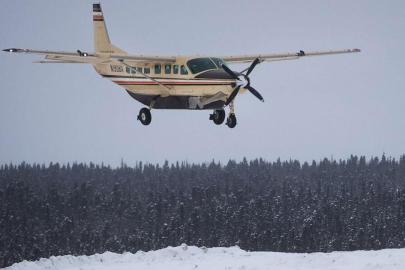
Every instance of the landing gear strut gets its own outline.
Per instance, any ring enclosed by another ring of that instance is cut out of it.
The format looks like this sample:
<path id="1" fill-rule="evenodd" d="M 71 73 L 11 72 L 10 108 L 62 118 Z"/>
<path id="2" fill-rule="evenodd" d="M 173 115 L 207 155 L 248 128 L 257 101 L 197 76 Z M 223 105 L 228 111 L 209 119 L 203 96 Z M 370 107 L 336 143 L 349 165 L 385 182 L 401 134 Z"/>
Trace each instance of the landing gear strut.
<path id="1" fill-rule="evenodd" d="M 209 119 L 214 121 L 213 122 L 217 125 L 221 125 L 224 122 L 225 118 L 225 111 L 223 110 L 216 110 L 212 113 L 214 114 L 211 114 Z"/>
<path id="2" fill-rule="evenodd" d="M 230 128 L 234 128 L 236 126 L 237 122 L 237 121 L 234 111 L 234 102 L 232 101 L 229 105 L 230 110 L 229 114 L 227 118 L 227 122 L 226 125 Z"/>

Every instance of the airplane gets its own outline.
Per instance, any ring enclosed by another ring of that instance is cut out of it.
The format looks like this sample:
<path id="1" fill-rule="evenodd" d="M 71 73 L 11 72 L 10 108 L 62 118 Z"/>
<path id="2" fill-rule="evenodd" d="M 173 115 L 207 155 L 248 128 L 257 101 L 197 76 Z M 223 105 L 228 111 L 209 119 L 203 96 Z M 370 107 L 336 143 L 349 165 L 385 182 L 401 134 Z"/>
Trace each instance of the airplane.
<path id="1" fill-rule="evenodd" d="M 137 55 L 129 54 L 111 43 L 109 37 L 100 3 L 93 4 L 94 52 L 86 52 L 79 50 L 71 52 L 9 48 L 2 51 L 8 52 L 45 55 L 45 61 L 37 61 L 33 63 L 83 63 L 92 64 L 97 73 L 124 88 L 132 98 L 147 106 L 141 109 L 137 118 L 145 126 L 150 124 L 152 119 L 151 109 L 176 109 L 199 110 L 213 110 L 209 117 L 216 125 L 221 125 L 225 120 L 225 107 L 229 106 L 229 112 L 226 118 L 226 125 L 230 128 L 234 128 L 237 123 L 234 107 L 235 97 L 248 91 L 260 100 L 264 102 L 262 95 L 252 87 L 249 76 L 256 66 L 263 62 L 294 60 L 311 56 L 352 53 L 360 52 L 360 49 L 352 49 L 305 52 L 301 50 L 297 52 L 247 55 L 211 56 L 169 56 Z M 249 67 L 239 72 L 229 69 L 230 64 L 251 63 Z"/>

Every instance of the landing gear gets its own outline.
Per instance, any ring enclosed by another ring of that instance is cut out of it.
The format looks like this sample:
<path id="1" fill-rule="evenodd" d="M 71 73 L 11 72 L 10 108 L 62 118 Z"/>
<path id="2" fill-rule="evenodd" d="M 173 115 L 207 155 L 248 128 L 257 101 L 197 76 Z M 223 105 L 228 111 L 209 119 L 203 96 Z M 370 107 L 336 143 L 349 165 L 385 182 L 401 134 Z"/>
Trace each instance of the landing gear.
<path id="1" fill-rule="evenodd" d="M 226 125 L 230 128 L 234 128 L 236 126 L 237 122 L 237 120 L 235 114 L 230 114 L 227 119 L 227 121 Z"/>
<path id="2" fill-rule="evenodd" d="M 211 114 L 209 119 L 214 121 L 213 122 L 217 125 L 221 125 L 224 122 L 225 118 L 225 111 L 223 110 L 215 110 L 213 114 Z"/>
<path id="3" fill-rule="evenodd" d="M 144 126 L 145 124 L 145 126 L 150 124 L 152 119 L 151 112 L 150 112 L 152 109 L 156 101 L 160 96 L 161 95 L 158 95 L 153 98 L 149 107 L 150 108 L 143 108 L 141 109 L 137 118 Z"/>
<path id="4" fill-rule="evenodd" d="M 138 117 L 136 118 L 145 126 L 150 124 L 152 119 L 152 117 L 149 109 L 147 108 L 142 108 L 139 113 Z"/>
<path id="5" fill-rule="evenodd" d="M 230 111 L 228 116 L 226 125 L 230 128 L 234 128 L 236 126 L 237 122 L 236 117 L 234 111 L 234 101 L 231 101 L 229 105 Z"/>

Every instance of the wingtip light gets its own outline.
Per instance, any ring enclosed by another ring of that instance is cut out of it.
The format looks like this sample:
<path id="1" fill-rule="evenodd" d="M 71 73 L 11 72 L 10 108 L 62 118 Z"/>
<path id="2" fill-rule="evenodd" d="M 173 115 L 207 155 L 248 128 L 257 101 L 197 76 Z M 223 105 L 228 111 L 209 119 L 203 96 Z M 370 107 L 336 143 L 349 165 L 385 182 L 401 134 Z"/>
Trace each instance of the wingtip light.
<path id="1" fill-rule="evenodd" d="M 8 49 L 3 49 L 3 51 L 8 52 L 14 52 L 18 51 L 18 49 L 12 48 Z"/>

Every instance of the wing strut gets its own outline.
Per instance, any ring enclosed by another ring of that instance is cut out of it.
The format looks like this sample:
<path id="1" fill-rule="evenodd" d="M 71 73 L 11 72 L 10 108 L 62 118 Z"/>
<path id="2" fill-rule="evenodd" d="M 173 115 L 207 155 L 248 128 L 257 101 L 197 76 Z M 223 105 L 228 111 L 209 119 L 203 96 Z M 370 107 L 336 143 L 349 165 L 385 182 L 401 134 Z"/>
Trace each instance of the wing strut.
<path id="1" fill-rule="evenodd" d="M 157 84 L 166 90 L 171 95 L 172 93 L 171 88 L 170 88 L 167 86 L 150 77 L 142 72 L 141 72 L 129 65 L 125 63 L 123 59 L 119 59 L 118 61 L 119 61 L 124 65 L 137 73 L 138 73 L 149 79 Z"/>

